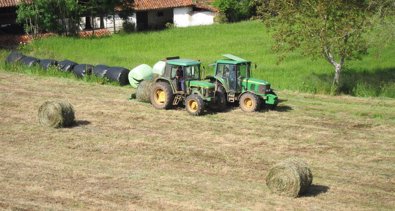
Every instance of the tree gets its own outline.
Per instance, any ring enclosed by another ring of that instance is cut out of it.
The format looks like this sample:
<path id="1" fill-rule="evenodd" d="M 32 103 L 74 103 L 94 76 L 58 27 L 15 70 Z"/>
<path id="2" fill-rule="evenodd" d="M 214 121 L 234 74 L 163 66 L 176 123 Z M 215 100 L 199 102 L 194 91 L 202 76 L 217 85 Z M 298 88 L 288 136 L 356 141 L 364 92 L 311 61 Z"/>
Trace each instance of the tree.
<path id="1" fill-rule="evenodd" d="M 235 22 L 247 19 L 254 15 L 255 15 L 255 4 L 256 0 L 215 0 L 213 4 L 219 9 L 221 14 L 220 15 L 224 16 L 222 21 L 225 22 Z"/>
<path id="2" fill-rule="evenodd" d="M 322 57 L 326 59 L 334 68 L 333 86 L 337 88 L 340 81 L 340 76 L 345 64 L 346 60 L 360 59 L 362 55 L 367 53 L 368 47 L 367 37 L 372 28 L 378 24 L 382 24 L 392 18 L 386 17 L 394 12 L 395 0 L 262 0 L 260 9 L 258 9 L 267 26 L 275 31 L 273 36 L 275 43 L 273 49 L 278 52 L 287 52 L 300 49 L 303 55 L 312 56 L 313 58 Z"/>
<path id="3" fill-rule="evenodd" d="M 36 34 L 43 31 L 55 32 L 56 33 L 61 34 L 69 32 L 74 33 L 78 30 L 79 19 L 81 10 L 77 0 L 36 0 L 31 2 L 27 2 L 23 1 L 18 7 L 17 12 L 17 22 L 25 25 L 26 32 Z"/>

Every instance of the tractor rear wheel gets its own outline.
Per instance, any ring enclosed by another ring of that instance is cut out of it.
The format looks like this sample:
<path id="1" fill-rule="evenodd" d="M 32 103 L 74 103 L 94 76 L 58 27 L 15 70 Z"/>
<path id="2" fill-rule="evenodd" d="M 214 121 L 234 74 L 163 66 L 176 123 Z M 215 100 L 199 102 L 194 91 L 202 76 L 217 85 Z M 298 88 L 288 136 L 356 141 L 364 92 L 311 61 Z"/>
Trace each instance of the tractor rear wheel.
<path id="1" fill-rule="evenodd" d="M 192 94 L 186 98 L 186 100 L 185 104 L 187 112 L 191 114 L 191 115 L 198 116 L 202 114 L 204 110 L 204 104 L 203 100 L 200 96 L 196 94 Z"/>
<path id="2" fill-rule="evenodd" d="M 257 111 L 260 107 L 260 102 L 261 102 L 257 96 L 255 94 L 247 92 L 248 93 L 243 94 L 240 99 L 239 102 L 240 107 L 243 111 L 248 112 L 253 112 Z"/>
<path id="3" fill-rule="evenodd" d="M 227 107 L 227 103 L 226 92 L 223 86 L 219 86 L 215 94 L 215 101 L 210 104 L 210 108 L 215 111 L 220 112 L 224 111 Z"/>
<path id="4" fill-rule="evenodd" d="M 152 88 L 151 94 L 150 95 L 150 99 L 151 103 L 155 108 L 160 109 L 168 109 L 172 106 L 173 98 L 174 100 L 174 95 L 171 88 L 170 84 L 169 84 L 165 82 L 157 82 Z"/>

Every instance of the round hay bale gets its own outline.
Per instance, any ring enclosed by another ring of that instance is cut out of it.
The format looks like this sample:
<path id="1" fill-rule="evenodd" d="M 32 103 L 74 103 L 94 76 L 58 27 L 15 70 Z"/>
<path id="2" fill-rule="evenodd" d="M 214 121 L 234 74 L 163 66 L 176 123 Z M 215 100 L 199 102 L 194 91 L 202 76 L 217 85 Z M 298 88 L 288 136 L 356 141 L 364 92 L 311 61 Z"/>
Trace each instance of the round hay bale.
<path id="1" fill-rule="evenodd" d="M 155 81 L 151 80 L 147 81 L 145 80 L 140 83 L 139 84 L 136 90 L 136 100 L 143 102 L 150 103 L 150 97 L 151 89 Z"/>
<path id="2" fill-rule="evenodd" d="M 305 162 L 299 159 L 295 158 L 290 158 L 279 163 L 275 165 L 270 169 L 268 174 L 266 178 L 266 183 L 270 190 L 274 193 L 283 196 L 296 197 L 305 193 L 308 189 L 312 182 L 313 178 L 311 171 L 308 166 Z"/>
<path id="3" fill-rule="evenodd" d="M 100 78 L 104 78 L 106 74 L 107 70 L 108 72 L 109 67 L 105 65 L 96 65 L 93 69 L 92 71 L 95 76 Z"/>
<path id="4" fill-rule="evenodd" d="M 50 59 L 42 59 L 44 60 L 40 60 L 39 64 L 42 69 L 46 70 L 50 68 L 50 67 L 54 67 L 57 66 L 58 62 L 56 60 Z"/>
<path id="5" fill-rule="evenodd" d="M 22 59 L 24 57 L 25 57 L 23 54 L 17 51 L 12 51 L 7 57 L 5 61 L 6 63 L 10 64 L 15 63 Z"/>
<path id="6" fill-rule="evenodd" d="M 128 76 L 129 72 L 129 70 L 125 68 L 121 67 L 110 67 L 107 71 L 105 75 L 105 77 L 109 79 L 110 81 L 114 81 L 118 82 L 121 86 L 129 84 Z"/>
<path id="7" fill-rule="evenodd" d="M 60 61 L 58 64 L 59 71 L 60 70 L 64 72 L 68 72 L 72 71 L 73 67 L 78 64 L 74 62 L 69 60 L 62 60 L 64 61 Z"/>
<path id="8" fill-rule="evenodd" d="M 158 61 L 153 67 L 152 73 L 153 72 L 155 74 L 159 74 L 157 75 L 162 76 L 164 72 L 166 64 L 166 62 L 162 61 Z"/>
<path id="9" fill-rule="evenodd" d="M 40 60 L 36 58 L 28 56 L 26 56 L 19 60 L 20 63 L 29 67 L 31 67 L 36 64 L 38 64 Z"/>
<path id="10" fill-rule="evenodd" d="M 73 72 L 75 76 L 79 78 L 83 78 L 84 76 L 89 75 L 92 73 L 93 65 L 87 64 L 78 64 L 73 67 Z"/>
<path id="11" fill-rule="evenodd" d="M 43 126 L 47 127 L 58 128 L 65 127 L 73 125 L 75 118 L 73 106 L 68 102 L 62 101 L 47 101 L 41 105 L 39 109 L 38 114 L 39 123 Z"/>
<path id="12" fill-rule="evenodd" d="M 134 68 L 129 72 L 128 77 L 130 85 L 134 88 L 137 88 L 139 84 L 140 83 L 144 80 L 151 80 L 152 78 L 152 69 L 149 65 L 145 64 L 142 64 Z"/>

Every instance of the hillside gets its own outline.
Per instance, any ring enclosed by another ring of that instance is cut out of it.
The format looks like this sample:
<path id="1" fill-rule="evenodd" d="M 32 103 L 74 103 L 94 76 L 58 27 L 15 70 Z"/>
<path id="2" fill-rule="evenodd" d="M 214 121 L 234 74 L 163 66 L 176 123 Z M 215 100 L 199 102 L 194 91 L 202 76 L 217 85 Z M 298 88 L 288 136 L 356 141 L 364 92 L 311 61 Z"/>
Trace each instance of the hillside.
<path id="1" fill-rule="evenodd" d="M 154 109 L 151 105 L 128 100 L 132 88 L 100 85 L 62 78 L 32 76 L 0 70 L 0 188 L 0 209 L 37 210 L 53 209 L 58 210 L 90 209 L 111 210 L 274 210 L 307 209 L 324 210 L 390 210 L 394 208 L 395 176 L 395 100 L 378 98 L 336 97 L 279 91 L 279 95 L 283 100 L 277 111 L 264 111 L 257 113 L 245 113 L 236 108 L 224 113 L 214 113 L 199 117 L 191 117 L 185 110 L 179 109 L 166 111 Z M 300 157 L 308 162 L 314 175 L 313 185 L 306 196 L 294 199 L 271 195 L 265 184 L 265 177 L 272 164 L 289 157 Z M 39 127 L 37 117 L 38 107 L 47 99 L 66 99 L 74 105 L 76 112 L 77 126 L 58 130 Z M 84 62 L 110 63 L 112 59 L 91 61 L 77 53 L 72 59 L 80 59 Z M 69 56 L 58 53 L 55 57 Z M 141 53 L 142 59 L 150 55 Z M 185 52 L 186 56 L 195 55 Z"/>
<path id="2" fill-rule="evenodd" d="M 206 67 L 206 74 L 212 74 L 212 69 L 208 66 L 225 53 L 231 53 L 253 61 L 258 67 L 253 76 L 265 79 L 272 83 L 274 88 L 281 90 L 289 90 L 314 93 L 329 93 L 333 76 L 333 69 L 327 62 L 321 59 L 315 60 L 301 56 L 297 53 L 290 55 L 281 63 L 277 65 L 279 56 L 271 51 L 272 41 L 270 34 L 265 28 L 263 24 L 257 21 L 251 21 L 232 24 L 221 24 L 209 26 L 171 29 L 157 32 L 134 33 L 129 35 L 121 34 L 102 39 L 79 39 L 63 37 L 56 37 L 40 40 L 23 47 L 26 52 L 34 56 L 44 58 L 52 58 L 60 60 L 71 59 L 78 63 L 99 64 L 105 64 L 132 68 L 143 63 L 151 65 L 163 58 L 177 55 L 188 58 L 200 59 Z M 395 53 L 395 43 L 390 43 L 379 49 L 371 49 L 370 54 L 363 57 L 361 61 L 352 61 L 347 63 L 347 69 L 343 75 L 343 84 L 341 88 L 343 93 L 358 96 L 385 96 L 395 98 L 395 61 L 392 57 Z M 371 43 L 380 42 L 375 40 L 375 36 L 371 36 Z"/>

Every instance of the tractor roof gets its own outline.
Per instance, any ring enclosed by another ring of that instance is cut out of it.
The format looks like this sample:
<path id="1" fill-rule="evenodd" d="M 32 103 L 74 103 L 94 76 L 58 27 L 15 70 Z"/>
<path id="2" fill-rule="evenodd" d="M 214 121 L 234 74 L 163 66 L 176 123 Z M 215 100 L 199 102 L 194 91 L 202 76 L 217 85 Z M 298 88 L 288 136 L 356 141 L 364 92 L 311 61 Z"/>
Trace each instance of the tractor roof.
<path id="1" fill-rule="evenodd" d="M 200 61 L 193 60 L 191 59 L 174 59 L 170 60 L 167 60 L 167 63 L 172 65 L 187 66 L 197 65 L 201 64 Z"/>
<path id="2" fill-rule="evenodd" d="M 250 63 L 250 61 L 243 59 L 239 57 L 235 56 L 231 54 L 224 54 L 223 56 L 227 58 L 228 59 L 225 59 L 217 60 L 217 63 L 236 64 L 247 63 Z"/>

